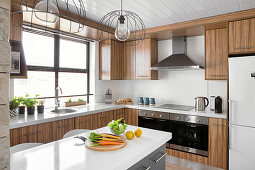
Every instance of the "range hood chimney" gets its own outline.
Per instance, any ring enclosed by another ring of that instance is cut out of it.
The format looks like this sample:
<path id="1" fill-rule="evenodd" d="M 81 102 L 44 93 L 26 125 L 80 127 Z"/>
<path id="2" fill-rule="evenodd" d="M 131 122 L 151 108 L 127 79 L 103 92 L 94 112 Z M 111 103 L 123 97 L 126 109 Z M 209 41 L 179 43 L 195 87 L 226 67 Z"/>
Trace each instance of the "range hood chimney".
<path id="1" fill-rule="evenodd" d="M 182 36 L 178 36 L 180 37 L 173 37 L 172 42 L 172 50 L 173 54 L 161 61 L 155 65 L 150 68 L 153 70 L 159 70 L 163 69 L 172 70 L 186 70 L 199 69 L 203 69 L 203 67 L 189 57 L 187 56 L 187 52 L 186 37 Z"/>

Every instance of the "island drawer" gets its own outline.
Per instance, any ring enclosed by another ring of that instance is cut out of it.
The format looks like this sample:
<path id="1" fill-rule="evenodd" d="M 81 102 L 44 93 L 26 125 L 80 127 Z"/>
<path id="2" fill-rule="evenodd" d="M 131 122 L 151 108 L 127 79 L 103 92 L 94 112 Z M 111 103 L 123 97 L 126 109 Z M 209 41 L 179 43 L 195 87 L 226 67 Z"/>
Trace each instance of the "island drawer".
<path id="1" fill-rule="evenodd" d="M 165 144 L 160 147 L 144 158 L 128 169 L 129 170 L 160 170 L 165 170 L 165 166 L 166 152 L 166 146 Z"/>

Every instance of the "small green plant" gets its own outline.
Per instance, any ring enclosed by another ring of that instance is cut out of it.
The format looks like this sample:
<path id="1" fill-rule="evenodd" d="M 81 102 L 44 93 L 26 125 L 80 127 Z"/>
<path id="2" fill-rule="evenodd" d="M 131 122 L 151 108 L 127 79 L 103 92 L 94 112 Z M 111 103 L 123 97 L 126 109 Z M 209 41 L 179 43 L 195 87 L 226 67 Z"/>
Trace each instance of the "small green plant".
<path id="1" fill-rule="evenodd" d="M 24 101 L 24 105 L 28 107 L 33 107 L 38 103 L 37 98 L 39 95 L 37 94 L 36 93 L 35 98 L 33 98 L 29 97 L 29 96 L 28 92 L 25 96 Z"/>
<path id="2" fill-rule="evenodd" d="M 25 103 L 25 101 L 23 97 L 18 97 L 17 99 L 19 103 L 19 105 L 25 105 L 24 101 Z"/>
<path id="3" fill-rule="evenodd" d="M 64 103 L 72 103 L 73 102 L 71 98 L 70 98 Z"/>
<path id="4" fill-rule="evenodd" d="M 45 100 L 41 100 L 37 103 L 40 103 L 37 105 L 42 106 L 43 106 L 45 102 Z"/>
<path id="5" fill-rule="evenodd" d="M 18 108 L 18 107 L 20 104 L 20 102 L 18 98 L 16 97 L 15 97 L 9 102 L 9 106 L 10 110 L 12 110 Z"/>
<path id="6" fill-rule="evenodd" d="M 84 99 L 78 98 L 77 102 L 84 102 Z"/>

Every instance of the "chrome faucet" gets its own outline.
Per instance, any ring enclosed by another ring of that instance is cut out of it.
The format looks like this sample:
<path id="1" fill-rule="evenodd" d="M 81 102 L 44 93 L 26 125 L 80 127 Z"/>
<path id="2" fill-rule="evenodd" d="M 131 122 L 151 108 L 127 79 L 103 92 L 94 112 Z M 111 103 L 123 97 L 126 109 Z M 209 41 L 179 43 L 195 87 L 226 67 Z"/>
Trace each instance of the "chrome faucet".
<path id="1" fill-rule="evenodd" d="M 55 90 L 55 110 L 58 110 L 59 105 L 60 107 L 60 102 L 58 97 L 59 93 L 58 93 L 60 90 L 60 94 L 63 94 L 62 89 L 59 87 L 58 86 Z"/>

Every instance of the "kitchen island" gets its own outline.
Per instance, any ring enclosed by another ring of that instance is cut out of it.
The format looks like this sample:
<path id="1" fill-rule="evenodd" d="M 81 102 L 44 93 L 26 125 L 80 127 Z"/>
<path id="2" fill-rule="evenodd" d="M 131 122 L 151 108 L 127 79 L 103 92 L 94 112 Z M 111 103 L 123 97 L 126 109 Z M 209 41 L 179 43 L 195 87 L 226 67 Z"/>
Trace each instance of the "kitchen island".
<path id="1" fill-rule="evenodd" d="M 81 143 L 81 140 L 72 137 L 53 142 L 23 151 L 11 154 L 11 170 L 126 170 L 145 169 L 150 167 L 150 170 L 158 169 L 163 170 L 165 166 L 165 156 L 166 154 L 165 143 L 172 138 L 172 134 L 167 132 L 160 131 L 139 127 L 144 132 L 140 138 L 136 138 L 127 141 L 127 146 L 117 151 L 104 152 L 92 151 L 85 147 L 85 145 L 78 146 L 77 143 Z M 109 127 L 104 127 L 96 130 L 98 132 L 110 133 Z M 128 125 L 127 130 L 135 131 L 138 127 L 134 126 Z M 85 133 L 80 135 L 87 137 L 90 133 Z"/>

